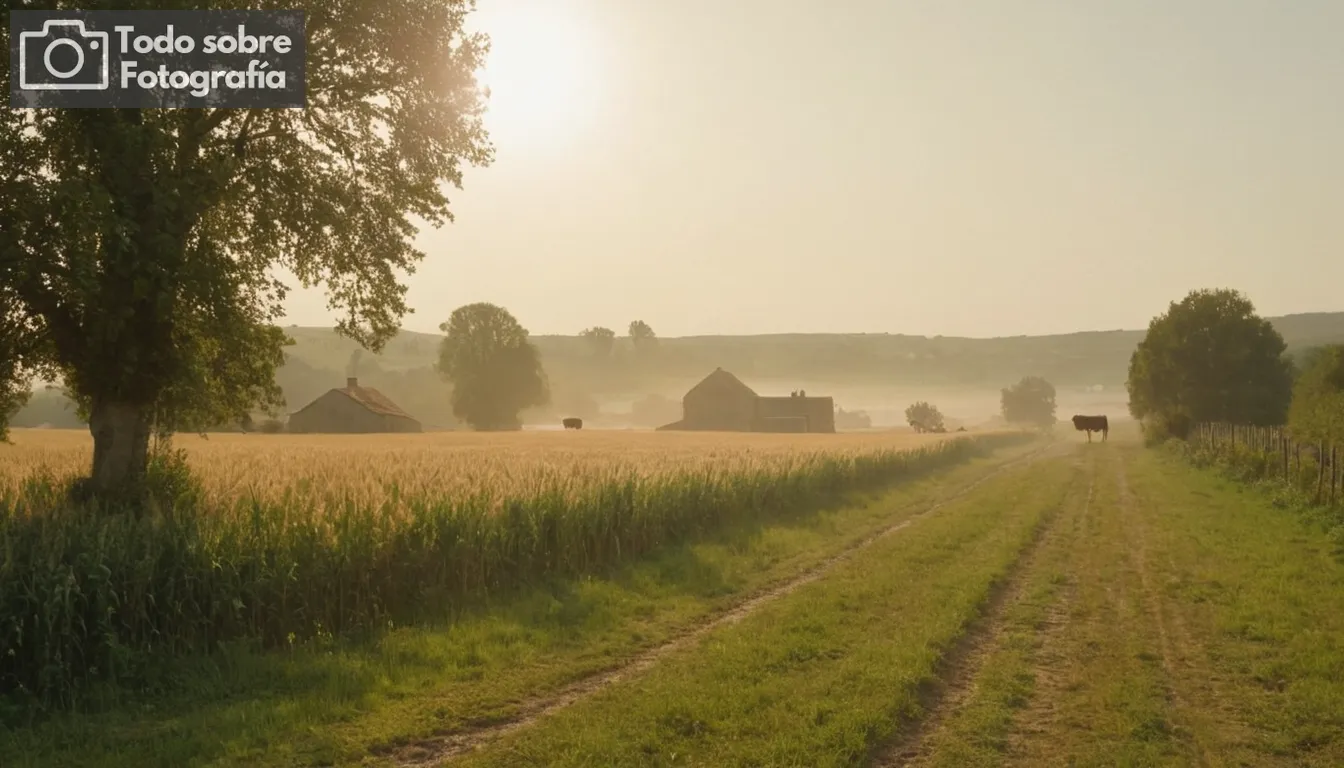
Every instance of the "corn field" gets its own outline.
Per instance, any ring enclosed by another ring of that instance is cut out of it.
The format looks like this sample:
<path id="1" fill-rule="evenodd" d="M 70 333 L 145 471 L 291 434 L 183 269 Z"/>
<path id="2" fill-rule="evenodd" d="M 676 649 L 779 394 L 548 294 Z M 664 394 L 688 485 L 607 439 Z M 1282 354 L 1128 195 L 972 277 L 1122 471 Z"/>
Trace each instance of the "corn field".
<path id="1" fill-rule="evenodd" d="M 33 460 L 19 433 L 13 446 L 0 446 L 0 478 L 0 692 L 52 708 L 76 705 L 90 683 L 142 684 L 153 665 L 171 656 L 209 653 L 236 639 L 281 647 L 319 635 L 446 619 L 489 596 L 557 577 L 596 573 L 663 547 L 696 539 L 725 526 L 775 519 L 840 500 L 847 494 L 915 477 L 1030 438 L 1020 433 L 995 433 L 906 444 L 900 435 L 812 436 L 665 436 L 639 432 L 628 436 L 525 435 L 433 444 L 433 436 L 358 439 L 251 436 L 201 442 L 156 458 L 151 476 L 165 478 L 169 501 L 150 510 L 101 509 L 67 503 L 68 474 L 86 468 L 85 444 L 51 447 Z M 220 456 L 234 450 L 233 464 Z"/>
<path id="2" fill-rule="evenodd" d="M 1344 504 L 1344 474 L 1340 468 L 1340 460 L 1344 458 L 1344 447 L 1326 443 L 1308 443 L 1295 440 L 1285 427 L 1268 427 L 1215 423 L 1205 423 L 1196 426 L 1188 440 L 1197 453 L 1233 465 L 1249 479 L 1278 481 L 1308 496 L 1314 504 L 1332 506 L 1338 503 Z"/>

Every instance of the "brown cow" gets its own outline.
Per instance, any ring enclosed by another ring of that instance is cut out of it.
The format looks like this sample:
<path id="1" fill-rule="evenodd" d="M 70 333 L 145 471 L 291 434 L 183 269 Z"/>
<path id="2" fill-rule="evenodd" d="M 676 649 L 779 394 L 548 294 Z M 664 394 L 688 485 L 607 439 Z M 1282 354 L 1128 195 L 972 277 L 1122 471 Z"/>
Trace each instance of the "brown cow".
<path id="1" fill-rule="evenodd" d="M 570 417 L 562 420 L 563 427 L 566 429 L 575 429 L 577 430 L 582 428 L 582 418 Z"/>
<path id="2" fill-rule="evenodd" d="M 1071 418 L 1076 430 L 1087 432 L 1088 440 L 1090 444 L 1092 432 L 1097 431 L 1102 433 L 1103 437 L 1103 442 L 1107 440 L 1109 428 L 1107 416 L 1103 415 L 1095 416 L 1075 415 Z"/>

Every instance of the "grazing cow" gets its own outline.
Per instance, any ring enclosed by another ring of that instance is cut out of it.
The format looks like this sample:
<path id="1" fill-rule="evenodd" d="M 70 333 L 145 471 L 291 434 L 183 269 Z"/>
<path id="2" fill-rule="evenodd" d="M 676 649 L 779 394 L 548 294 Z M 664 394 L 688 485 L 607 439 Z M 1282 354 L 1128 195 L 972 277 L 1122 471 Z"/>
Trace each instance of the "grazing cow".
<path id="1" fill-rule="evenodd" d="M 563 419 L 562 424 L 565 429 L 575 429 L 577 430 L 582 428 L 582 418 L 570 417 Z"/>
<path id="2" fill-rule="evenodd" d="M 1107 416 L 1103 415 L 1095 416 L 1076 415 L 1071 418 L 1076 430 L 1085 432 L 1086 430 L 1089 444 L 1091 441 L 1091 436 L 1094 431 L 1101 432 L 1103 436 L 1103 442 L 1107 440 L 1109 428 Z"/>

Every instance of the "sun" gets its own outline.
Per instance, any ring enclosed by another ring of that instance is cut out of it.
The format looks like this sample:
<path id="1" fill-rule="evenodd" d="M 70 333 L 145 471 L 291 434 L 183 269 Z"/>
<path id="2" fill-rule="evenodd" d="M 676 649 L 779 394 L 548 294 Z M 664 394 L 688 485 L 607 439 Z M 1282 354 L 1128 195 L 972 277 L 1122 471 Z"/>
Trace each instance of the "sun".
<path id="1" fill-rule="evenodd" d="M 478 83 L 489 90 L 485 122 L 498 151 L 507 153 L 525 147 L 550 146 L 573 139 L 593 119 L 599 107 L 602 67 L 592 25 L 582 18 L 565 12 L 555 0 L 533 3 L 504 0 L 491 8 L 482 2 L 476 26 L 490 36 L 491 48 L 484 67 L 477 72 Z"/>

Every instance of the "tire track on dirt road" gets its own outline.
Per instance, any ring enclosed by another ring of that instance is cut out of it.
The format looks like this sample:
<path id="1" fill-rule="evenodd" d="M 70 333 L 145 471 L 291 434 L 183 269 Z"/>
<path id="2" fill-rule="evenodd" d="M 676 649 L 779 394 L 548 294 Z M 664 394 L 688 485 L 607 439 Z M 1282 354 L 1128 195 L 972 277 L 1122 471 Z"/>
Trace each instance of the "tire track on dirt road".
<path id="1" fill-rule="evenodd" d="M 1068 560 L 1067 582 L 1061 595 L 1048 606 L 1038 634 L 1038 643 L 1034 653 L 1032 691 L 1028 705 L 1019 712 L 1007 743 L 1007 760 L 1020 753 L 1023 740 L 1047 732 L 1062 714 L 1059 703 L 1071 683 L 1059 671 L 1067 652 L 1063 646 L 1069 628 L 1073 626 L 1080 593 L 1080 578 L 1073 564 L 1074 558 L 1085 555 L 1077 550 L 1078 543 L 1086 541 L 1094 523 L 1094 503 L 1096 484 L 1096 455 L 1089 461 L 1089 482 L 1086 500 L 1071 532 L 1075 548 Z"/>
<path id="2" fill-rule="evenodd" d="M 880 540 L 906 529 L 967 495 L 985 483 L 1013 469 L 1029 465 L 1057 451 L 1064 444 L 1053 442 L 1021 456 L 1010 459 L 919 512 L 848 545 L 839 552 L 798 575 L 760 590 L 722 612 L 617 666 L 579 679 L 551 694 L 523 701 L 508 718 L 471 725 L 459 730 L 437 733 L 429 738 L 416 740 L 381 751 L 381 756 L 390 757 L 400 768 L 418 768 L 439 764 L 529 726 L 541 718 L 567 707 L 615 683 L 644 671 L 669 654 L 687 647 L 718 628 L 738 622 L 763 606 L 821 578 L 833 569 Z"/>
<path id="3" fill-rule="evenodd" d="M 1080 517 L 1085 519 L 1089 513 L 1094 491 L 1095 471 L 1088 466 L 1088 485 L 1082 508 L 1071 531 L 1061 524 L 1062 509 L 1052 511 L 1049 517 L 1039 523 L 1033 537 L 1009 571 L 992 590 L 980 614 L 938 664 L 942 669 L 937 680 L 922 697 L 925 715 L 880 752 L 871 764 L 873 768 L 889 768 L 924 764 L 932 757 L 931 745 L 949 721 L 975 694 L 980 673 L 988 658 L 1001 643 L 1006 613 L 1010 607 L 1024 598 L 1027 574 L 1031 573 L 1046 548 L 1063 536 L 1076 534 Z M 1066 595 L 1051 602 L 1051 619 L 1060 614 L 1055 632 L 1067 624 L 1067 608 L 1055 608 L 1068 599 Z"/>

